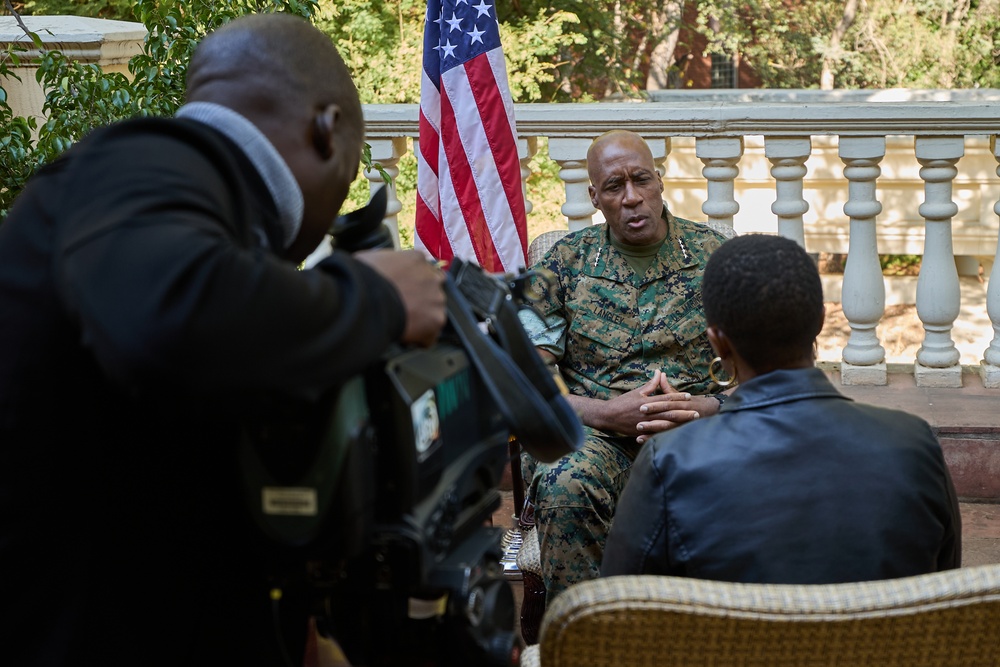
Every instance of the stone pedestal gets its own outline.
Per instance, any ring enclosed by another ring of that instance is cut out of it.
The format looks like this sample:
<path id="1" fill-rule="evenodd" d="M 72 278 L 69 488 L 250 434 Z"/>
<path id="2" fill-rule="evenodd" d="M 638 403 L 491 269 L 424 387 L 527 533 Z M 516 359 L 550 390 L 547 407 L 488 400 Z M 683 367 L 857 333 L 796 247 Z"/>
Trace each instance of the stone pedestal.
<path id="1" fill-rule="evenodd" d="M 960 388 L 963 386 L 962 381 L 962 369 L 960 365 L 956 365 L 943 368 L 929 367 L 921 365 L 919 362 L 914 362 L 914 375 L 917 387 L 950 388 Z"/>
<path id="2" fill-rule="evenodd" d="M 72 16 L 23 16 L 22 20 L 28 29 L 38 35 L 47 49 L 60 51 L 69 59 L 85 64 L 95 63 L 105 72 L 120 72 L 129 77 L 128 64 L 131 57 L 141 52 L 147 30 L 141 23 Z M 6 50 L 12 43 L 23 44 L 26 50 L 18 53 L 20 64 L 10 69 L 21 81 L 10 77 L 0 80 L 0 84 L 7 91 L 7 101 L 15 115 L 42 117 L 45 94 L 35 78 L 39 53 L 13 16 L 0 16 L 0 50 Z"/>
<path id="3" fill-rule="evenodd" d="M 1000 366 L 987 363 L 985 360 L 981 362 L 980 373 L 984 386 L 990 388 L 1000 388 Z"/>
<path id="4" fill-rule="evenodd" d="M 888 380 L 887 364 L 883 361 L 881 363 L 863 366 L 842 362 L 840 366 L 842 384 L 849 385 L 883 386 L 887 384 Z"/>

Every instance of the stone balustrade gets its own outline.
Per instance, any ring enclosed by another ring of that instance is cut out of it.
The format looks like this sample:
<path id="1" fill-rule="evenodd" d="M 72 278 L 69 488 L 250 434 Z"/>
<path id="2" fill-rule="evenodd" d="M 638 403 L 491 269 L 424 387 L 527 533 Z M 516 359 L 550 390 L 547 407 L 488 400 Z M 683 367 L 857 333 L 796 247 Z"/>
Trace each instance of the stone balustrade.
<path id="1" fill-rule="evenodd" d="M 549 157 L 558 164 L 565 197 L 561 210 L 570 231 L 601 221 L 587 194 L 586 150 L 595 136 L 614 127 L 636 131 L 646 139 L 665 180 L 665 201 L 678 216 L 732 225 L 738 233 L 770 232 L 793 238 L 811 252 L 848 253 L 842 284 L 824 287 L 841 305 L 852 330 L 839 367 L 843 383 L 883 385 L 887 382 L 886 354 L 876 332 L 886 308 L 888 279 L 879 265 L 879 254 L 922 254 L 921 270 L 915 285 L 889 288 L 893 302 L 914 302 L 925 333 L 922 345 L 912 361 L 917 386 L 961 387 L 963 367 L 951 333 L 961 305 L 960 274 L 993 273 L 997 251 L 1000 201 L 1000 91 L 986 91 L 970 99 L 819 100 L 811 97 L 783 101 L 726 99 L 633 103 L 515 105 L 523 179 L 541 138 L 547 139 Z M 417 105 L 366 105 L 366 133 L 374 159 L 394 170 L 405 150 L 402 139 L 418 140 Z M 986 301 L 993 336 L 977 368 L 986 387 L 1000 388 L 1000 281 L 989 280 Z M 393 192 L 386 224 L 397 231 L 402 206 Z M 368 175 L 374 188 L 382 183 L 375 172 Z"/>
<path id="2" fill-rule="evenodd" d="M 952 334 L 961 304 L 960 275 L 982 273 L 990 279 L 996 271 L 1000 199 L 1000 91 L 731 91 L 662 91 L 653 103 L 515 104 L 522 182 L 530 176 L 530 162 L 544 138 L 549 158 L 557 163 L 565 196 L 560 209 L 570 231 L 601 221 L 587 193 L 586 151 L 595 135 L 612 128 L 632 129 L 646 138 L 665 180 L 665 200 L 676 215 L 734 226 L 736 232 L 770 232 L 793 238 L 811 252 L 848 253 L 843 279 L 825 282 L 829 300 L 840 301 L 851 331 L 839 365 L 844 384 L 886 384 L 886 353 L 876 331 L 888 303 L 914 302 L 924 331 L 923 342 L 911 363 L 918 386 L 962 386 L 962 367 Z M 124 72 L 128 58 L 139 51 L 146 31 L 141 24 L 76 17 L 24 17 L 30 29 L 71 57 Z M 418 106 L 412 105 L 366 105 L 366 135 L 374 157 L 391 176 L 418 138 Z M 986 309 L 993 332 L 977 368 L 987 388 L 1000 388 L 1000 281 L 988 279 Z M 15 113 L 40 115 L 43 95 L 36 85 L 29 54 L 17 72 L 22 82 L 3 81 Z M 920 277 L 901 288 L 881 273 L 879 254 L 922 254 Z M 385 221 L 397 239 L 404 202 L 392 191 Z M 27 39 L 11 17 L 0 17 L 0 45 Z M 373 189 L 381 184 L 382 176 L 376 170 L 366 175 Z M 534 203 L 525 202 L 530 216 Z"/>

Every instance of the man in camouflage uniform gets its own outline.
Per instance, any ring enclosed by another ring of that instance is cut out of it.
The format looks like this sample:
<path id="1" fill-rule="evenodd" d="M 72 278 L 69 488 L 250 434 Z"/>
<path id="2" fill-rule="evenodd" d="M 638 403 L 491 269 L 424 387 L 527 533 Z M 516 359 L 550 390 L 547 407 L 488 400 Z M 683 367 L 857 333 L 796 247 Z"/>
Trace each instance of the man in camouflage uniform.
<path id="1" fill-rule="evenodd" d="M 646 437 L 690 420 L 716 413 L 723 399 L 711 395 L 720 389 L 710 378 L 709 367 L 714 356 L 707 337 L 700 292 L 702 271 L 710 253 L 726 239 L 707 226 L 671 216 L 662 200 L 663 184 L 645 140 L 630 131 L 613 131 L 596 138 L 587 155 L 592 205 L 603 212 L 607 223 L 571 233 L 556 242 L 535 268 L 548 270 L 555 278 L 547 285 L 536 279 L 535 287 L 543 297 L 536 307 L 545 321 L 524 319 L 529 334 L 545 360 L 555 363 L 570 392 L 569 402 L 581 416 L 588 437 L 580 450 L 551 463 L 537 463 L 524 453 L 523 472 L 538 534 L 547 603 L 572 583 L 598 577 L 606 537 L 633 460 Z"/>

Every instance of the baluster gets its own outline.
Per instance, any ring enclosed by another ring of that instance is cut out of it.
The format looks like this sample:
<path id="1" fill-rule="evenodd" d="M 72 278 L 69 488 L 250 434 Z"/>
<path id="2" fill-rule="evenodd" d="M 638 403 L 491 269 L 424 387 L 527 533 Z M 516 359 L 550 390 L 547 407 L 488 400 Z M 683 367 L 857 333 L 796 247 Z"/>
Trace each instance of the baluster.
<path id="1" fill-rule="evenodd" d="M 560 210 L 567 218 L 567 226 L 570 231 L 575 231 L 593 224 L 593 215 L 596 210 L 592 205 L 588 189 L 590 184 L 586 161 L 586 153 L 592 143 L 592 139 L 578 138 L 560 138 L 554 137 L 549 140 L 549 157 L 560 166 L 559 177 L 565 183 L 566 200 Z"/>
<path id="2" fill-rule="evenodd" d="M 653 156 L 654 166 L 662 182 L 662 180 L 666 170 L 665 165 L 667 157 L 670 153 L 671 149 L 671 138 L 669 137 L 646 140 Z"/>
<path id="3" fill-rule="evenodd" d="M 537 152 L 537 137 L 531 135 L 530 137 L 520 138 L 517 141 L 522 191 L 525 207 L 525 214 L 529 216 L 533 209 L 533 204 L 528 198 L 527 182 L 531 174 L 530 165 L 530 160 L 534 157 Z"/>
<path id="4" fill-rule="evenodd" d="M 806 162 L 811 153 L 811 138 L 785 137 L 765 137 L 765 155 L 772 164 L 770 172 L 775 181 L 776 198 L 770 209 L 778 218 L 778 232 L 781 236 L 795 240 L 805 249 L 803 216 L 810 208 L 803 196 L 803 180 L 807 172 Z"/>
<path id="5" fill-rule="evenodd" d="M 709 221 L 733 226 L 733 216 L 740 210 L 734 196 L 734 182 L 739 173 L 738 163 L 743 154 L 744 142 L 742 137 L 697 137 L 696 142 L 696 155 L 705 165 L 702 172 L 707 181 L 707 198 L 701 209 Z"/>
<path id="6" fill-rule="evenodd" d="M 844 175 L 848 180 L 848 199 L 843 208 L 850 221 L 848 255 L 841 292 L 842 307 L 851 329 L 850 337 L 842 352 L 841 380 L 844 385 L 887 385 L 887 367 L 885 363 L 885 351 L 877 336 L 877 326 L 884 312 L 885 300 L 885 285 L 878 256 L 877 243 L 876 216 L 882 212 L 882 206 L 876 195 L 877 180 L 881 173 L 880 163 L 886 152 L 885 137 L 839 137 L 839 156 L 845 165 Z"/>
<path id="7" fill-rule="evenodd" d="M 665 167 L 666 159 L 671 150 L 671 137 L 665 137 L 647 141 L 653 156 L 654 165 L 662 181 L 665 172 Z"/>
<path id="8" fill-rule="evenodd" d="M 402 209 L 402 205 L 396 194 L 395 180 L 399 173 L 398 164 L 399 160 L 406 152 L 406 137 L 394 137 L 389 139 L 372 139 L 367 142 L 371 148 L 371 160 L 380 164 L 393 180 L 393 184 L 387 186 L 387 193 L 388 197 L 386 211 L 383 222 L 389 229 L 393 238 L 394 245 L 397 249 L 401 247 L 398 225 L 398 214 Z M 363 171 L 370 184 L 370 192 L 374 193 L 385 181 L 378 169 L 369 171 Z M 415 139 L 414 148 L 415 152 L 417 148 Z"/>
<path id="9" fill-rule="evenodd" d="M 916 158 L 922 166 L 918 173 L 924 182 L 925 200 L 918 209 L 925 222 L 924 250 L 917 285 L 917 314 L 924 326 L 924 340 L 918 352 L 914 370 L 917 385 L 927 387 L 962 387 L 960 355 L 951 336 L 952 326 L 960 311 L 961 296 L 957 269 L 953 251 L 951 220 L 959 209 L 952 199 L 952 183 L 957 173 L 956 163 L 964 154 L 964 139 L 960 137 L 918 137 L 915 141 Z"/>
<path id="10" fill-rule="evenodd" d="M 1000 388 L 1000 237 L 998 242 L 987 290 L 987 311 L 992 323 L 994 334 L 990 344 L 983 354 L 984 358 L 981 363 L 980 371 L 984 386 L 992 388 Z M 1000 162 L 1000 136 L 994 134 L 990 139 L 991 151 L 999 164 Z M 993 206 L 994 212 L 1000 217 L 1000 198 Z M 1000 176 L 1000 164 L 995 172 Z"/>

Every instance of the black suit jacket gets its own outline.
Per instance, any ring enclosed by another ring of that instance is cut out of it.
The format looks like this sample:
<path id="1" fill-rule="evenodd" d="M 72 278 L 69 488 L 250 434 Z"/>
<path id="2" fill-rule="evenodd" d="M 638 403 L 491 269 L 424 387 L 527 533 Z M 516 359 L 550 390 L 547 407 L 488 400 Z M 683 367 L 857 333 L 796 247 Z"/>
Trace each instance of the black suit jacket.
<path id="1" fill-rule="evenodd" d="M 214 129 L 187 119 L 142 119 L 97 130 L 36 176 L 19 198 L 0 232 L 0 573 L 0 662 L 10 665 L 71 664 L 107 665 L 276 664 L 279 656 L 268 597 L 275 555 L 248 518 L 235 456 L 242 419 L 267 396 L 310 401 L 375 360 L 403 332 L 404 314 L 397 291 L 374 271 L 338 252 L 315 269 L 302 272 L 267 249 L 278 244 L 275 206 L 261 178 L 237 146 Z M 295 655 L 304 625 L 287 613 Z"/>

